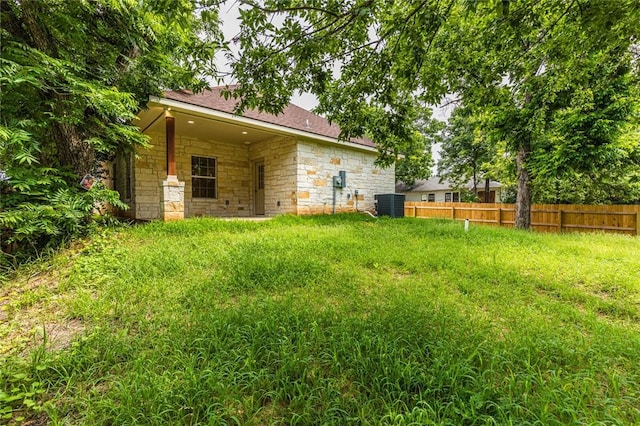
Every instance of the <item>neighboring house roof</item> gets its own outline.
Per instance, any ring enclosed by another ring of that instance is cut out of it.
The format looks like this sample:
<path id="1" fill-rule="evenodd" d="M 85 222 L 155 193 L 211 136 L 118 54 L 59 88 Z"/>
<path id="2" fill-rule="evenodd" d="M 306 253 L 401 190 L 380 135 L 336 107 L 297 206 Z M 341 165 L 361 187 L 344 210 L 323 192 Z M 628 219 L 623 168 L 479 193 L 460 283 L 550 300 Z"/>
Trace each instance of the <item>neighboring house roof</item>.
<path id="1" fill-rule="evenodd" d="M 289 104 L 280 115 L 275 115 L 253 109 L 245 111 L 241 116 L 263 122 L 322 136 L 338 139 L 340 135 L 340 128 L 326 119 L 302 108 L 293 104 Z M 232 97 L 225 99 L 221 93 L 228 87 L 214 87 L 197 94 L 187 91 L 168 91 L 164 93 L 165 98 L 172 100 L 227 113 L 233 114 L 237 103 Z M 350 142 L 369 147 L 375 147 L 374 143 L 366 138 L 359 138 L 350 140 Z M 229 90 L 234 88 L 230 85 Z"/>
<path id="2" fill-rule="evenodd" d="M 412 186 L 408 186 L 400 181 L 396 186 L 396 192 L 426 192 L 435 191 L 450 190 L 454 187 L 451 182 L 444 180 L 440 181 L 441 177 L 435 176 L 425 180 L 418 180 Z M 501 184 L 495 181 L 490 181 L 490 189 L 500 188 Z M 484 179 L 477 182 L 477 190 L 481 191 L 484 190 Z M 471 190 L 473 189 L 473 180 L 471 180 L 461 187 Z"/>

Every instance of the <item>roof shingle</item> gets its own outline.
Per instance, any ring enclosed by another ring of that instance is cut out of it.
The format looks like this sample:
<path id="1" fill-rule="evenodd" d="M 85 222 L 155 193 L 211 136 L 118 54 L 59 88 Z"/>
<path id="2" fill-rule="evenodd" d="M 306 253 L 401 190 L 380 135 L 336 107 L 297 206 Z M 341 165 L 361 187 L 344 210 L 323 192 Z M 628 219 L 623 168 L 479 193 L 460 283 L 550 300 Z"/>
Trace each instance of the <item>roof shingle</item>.
<path id="1" fill-rule="evenodd" d="M 274 115 L 253 109 L 245 111 L 242 116 L 259 121 L 309 133 L 332 138 L 338 140 L 341 129 L 324 118 L 293 104 L 289 104 L 280 115 Z M 195 94 L 189 91 L 168 91 L 164 93 L 165 98 L 172 100 L 217 111 L 233 114 L 237 102 L 234 98 L 225 99 L 221 93 L 226 87 L 213 87 L 200 93 Z M 366 138 L 356 138 L 349 142 L 369 147 L 375 147 L 374 143 Z"/>

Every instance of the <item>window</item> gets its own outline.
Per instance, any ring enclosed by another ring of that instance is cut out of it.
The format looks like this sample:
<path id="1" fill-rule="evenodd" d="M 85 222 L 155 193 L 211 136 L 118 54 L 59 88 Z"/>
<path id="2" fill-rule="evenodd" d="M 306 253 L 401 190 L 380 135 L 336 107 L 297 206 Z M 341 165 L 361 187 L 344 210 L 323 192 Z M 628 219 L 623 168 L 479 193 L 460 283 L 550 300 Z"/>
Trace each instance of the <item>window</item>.
<path id="1" fill-rule="evenodd" d="M 460 194 L 459 192 L 455 192 L 451 195 L 453 195 L 453 202 L 459 202 L 460 200 Z"/>
<path id="2" fill-rule="evenodd" d="M 435 193 L 432 193 L 428 194 L 428 196 L 427 201 L 430 202 L 435 202 Z"/>
<path id="3" fill-rule="evenodd" d="M 192 198 L 217 198 L 216 183 L 217 163 L 215 158 L 200 157 L 192 156 Z"/>
<path id="4" fill-rule="evenodd" d="M 132 158 L 132 154 L 126 156 L 125 163 L 125 200 L 132 200 L 132 164 L 131 160 Z"/>
<path id="5" fill-rule="evenodd" d="M 451 202 L 452 200 L 452 196 L 451 192 L 446 192 L 445 195 L 445 202 Z"/>
<path id="6" fill-rule="evenodd" d="M 126 202 L 130 202 L 132 199 L 132 179 L 133 175 L 132 170 L 132 154 L 125 154 L 125 155 L 116 157 L 116 159 L 113 164 L 114 189 L 119 192 L 121 201 Z"/>
<path id="7" fill-rule="evenodd" d="M 264 164 L 259 164 L 257 167 L 257 189 L 263 189 L 265 188 L 265 184 L 264 175 L 265 168 Z"/>

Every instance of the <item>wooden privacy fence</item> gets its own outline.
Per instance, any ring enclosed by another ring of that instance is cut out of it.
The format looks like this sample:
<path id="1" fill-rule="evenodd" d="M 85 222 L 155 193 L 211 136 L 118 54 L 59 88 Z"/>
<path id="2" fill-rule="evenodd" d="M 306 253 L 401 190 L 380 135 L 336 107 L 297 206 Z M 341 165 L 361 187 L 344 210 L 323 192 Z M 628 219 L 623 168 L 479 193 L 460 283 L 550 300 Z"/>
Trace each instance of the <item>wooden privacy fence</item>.
<path id="1" fill-rule="evenodd" d="M 536 231 L 544 232 L 589 231 L 599 231 L 636 235 L 640 235 L 640 205 L 572 205 L 536 204 L 531 207 L 531 228 Z M 405 202 L 404 213 L 406 217 L 429 218 L 445 218 L 457 220 L 469 219 L 470 222 L 497 226 L 513 227 L 515 222 L 515 204 L 420 202 Z"/>

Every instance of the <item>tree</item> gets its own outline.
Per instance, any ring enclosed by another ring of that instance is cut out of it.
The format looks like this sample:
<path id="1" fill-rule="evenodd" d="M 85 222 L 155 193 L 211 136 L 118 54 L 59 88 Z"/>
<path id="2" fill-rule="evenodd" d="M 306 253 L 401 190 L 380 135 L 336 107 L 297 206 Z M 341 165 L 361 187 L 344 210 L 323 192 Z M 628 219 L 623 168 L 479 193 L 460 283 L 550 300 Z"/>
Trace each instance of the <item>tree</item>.
<path id="1" fill-rule="evenodd" d="M 569 99 L 559 101 L 563 106 L 557 109 L 552 116 L 546 136 L 531 155 L 531 169 L 533 173 L 534 198 L 540 202 L 588 203 L 593 204 L 616 202 L 627 202 L 639 198 L 632 178 L 640 169 L 638 158 L 640 140 L 630 137 L 637 125 L 628 120 L 636 115 L 638 102 L 636 82 L 631 79 L 628 70 L 630 65 L 623 55 L 617 63 L 612 64 L 597 57 L 598 62 L 592 66 L 594 73 L 590 78 L 595 81 L 574 91 Z"/>
<path id="2" fill-rule="evenodd" d="M 35 249 L 52 240 L 58 241 L 75 232 L 90 216 L 96 197 L 107 196 L 113 200 L 113 194 L 86 194 L 77 184 L 86 173 L 97 173 L 98 161 L 146 144 L 146 137 L 130 122 L 146 104 L 150 95 L 160 95 L 165 88 L 189 88 L 197 90 L 209 85 L 203 75 L 214 73 L 213 58 L 219 33 L 217 27 L 217 10 L 215 2 L 180 0 L 165 2 L 122 0 L 65 1 L 3 0 L 0 9 L 1 28 L 0 117 L 0 167 L 5 177 L 1 183 L 3 193 L 0 203 L 0 224 L 6 241 L 27 240 Z M 37 227 L 33 223 L 33 216 L 40 217 Z"/>
<path id="3" fill-rule="evenodd" d="M 485 180 L 485 184 L 491 178 L 490 173 L 491 164 L 496 154 L 496 146 L 490 141 L 482 127 L 482 116 L 474 115 L 470 108 L 460 106 L 455 109 L 449 120 L 440 151 L 441 158 L 438 164 L 439 175 L 459 187 L 472 180 L 473 184 L 473 193 L 477 195 L 477 187 L 480 179 Z M 485 201 L 488 201 L 488 191 L 485 187 Z"/>
<path id="4" fill-rule="evenodd" d="M 442 138 L 441 134 L 444 128 L 444 123 L 436 119 L 432 118 L 432 111 L 429 109 L 415 108 L 418 115 L 413 121 L 415 128 L 410 138 L 403 140 L 399 139 L 393 142 L 393 146 L 397 148 L 397 156 L 395 160 L 395 168 L 396 180 L 403 182 L 410 187 L 417 180 L 430 178 L 433 164 L 431 149 L 433 145 L 441 142 Z"/>
<path id="5" fill-rule="evenodd" d="M 214 47 L 200 39 L 202 35 L 215 30 L 208 22 L 196 17 L 194 3 L 185 0 L 167 3 L 143 2 L 140 8 L 135 1 L 60 1 L 15 0 L 2 2 L 2 62 L 4 71 L 2 77 L 2 116 L 6 127 L 14 130 L 19 128 L 30 134 L 40 146 L 38 157 L 40 164 L 56 167 L 68 167 L 79 176 L 92 170 L 97 152 L 109 154 L 116 150 L 145 144 L 145 139 L 130 122 L 139 110 L 146 105 L 149 95 L 160 95 L 163 88 L 204 88 L 208 83 L 198 75 L 204 72 L 213 73 L 212 63 Z"/>
<path id="6" fill-rule="evenodd" d="M 601 147 L 596 155 L 581 167 L 561 167 L 553 162 L 556 157 L 552 146 L 535 160 L 535 164 L 543 169 L 535 175 L 532 185 L 534 189 L 533 200 L 539 203 L 594 204 L 611 204 L 638 203 L 640 199 L 640 132 L 636 124 L 628 124 L 618 139 Z"/>
<path id="7" fill-rule="evenodd" d="M 544 138 L 556 110 L 567 105 L 555 102 L 560 98 L 567 101 L 597 81 L 604 82 L 616 73 L 620 58 L 628 59 L 630 47 L 637 38 L 640 6 L 635 0 L 600 0 L 446 1 L 426 0 L 419 2 L 342 1 L 244 0 L 241 15 L 243 23 L 239 37 L 243 55 L 234 62 L 234 73 L 240 85 L 235 95 L 241 100 L 239 108 L 256 107 L 274 112 L 283 107 L 295 90 L 309 91 L 319 96 L 319 111 L 340 124 L 346 136 L 375 133 L 381 153 L 392 151 L 394 140 L 408 138 L 410 121 L 406 112 L 413 102 L 436 105 L 446 93 L 456 93 L 471 107 L 492 106 L 496 129 L 500 129 L 509 152 L 516 160 L 518 173 L 517 214 L 516 225 L 521 228 L 529 227 L 531 192 L 530 156 Z M 386 120 L 370 120 L 372 108 L 385 114 Z M 607 64 L 599 75 L 597 64 L 600 60 Z M 382 125 L 376 129 L 370 126 L 381 121 Z"/>
<path id="8" fill-rule="evenodd" d="M 550 110 L 547 124 L 530 156 L 528 168 L 531 174 L 532 201 L 539 203 L 571 203 L 598 204 L 615 202 L 622 203 L 638 200 L 637 177 L 640 167 L 637 156 L 640 149 L 640 140 L 633 136 L 637 131 L 637 124 L 631 122 L 621 129 L 619 124 L 629 117 L 629 109 L 638 103 L 633 84 L 629 79 L 628 73 L 621 69 L 618 76 L 610 74 L 608 80 L 574 92 L 569 99 L 562 99 L 563 93 L 559 93 L 558 99 Z M 461 106 L 456 109 L 449 121 L 447 135 L 442 145 L 440 168 L 440 175 L 454 182 L 463 183 L 478 175 L 490 176 L 507 184 L 516 178 L 513 157 L 505 154 L 500 121 L 493 116 L 495 108 L 490 105 L 477 107 L 474 112 L 469 107 Z"/>
<path id="9" fill-rule="evenodd" d="M 621 87 L 618 100 L 610 97 L 600 104 L 592 103 L 579 113 L 582 124 L 582 136 L 576 138 L 568 127 L 562 125 L 568 118 L 563 114 L 585 101 L 584 95 L 601 90 L 610 93 L 619 78 L 627 78 L 630 60 L 626 52 L 628 45 L 621 48 L 618 40 L 607 41 L 604 34 L 600 42 L 582 33 L 580 16 L 576 15 L 573 21 L 564 23 L 555 40 L 537 52 L 524 51 L 529 57 L 527 70 L 509 76 L 509 83 L 494 91 L 492 102 L 480 101 L 480 105 L 489 105 L 495 114 L 494 125 L 516 158 L 518 185 L 516 204 L 516 227 L 528 228 L 530 223 L 529 211 L 534 189 L 532 185 L 540 171 L 554 162 L 556 172 L 585 167 L 584 159 L 598 157 L 602 152 L 602 147 L 614 143 L 631 112 L 632 101 Z M 550 144 L 559 147 L 574 146 L 574 151 L 564 151 L 563 155 L 552 159 L 549 155 L 545 155 Z M 570 46 L 572 40 L 578 40 L 582 50 L 577 56 Z M 557 19 L 562 20 L 567 15 L 560 15 Z M 604 132 L 597 129 L 607 127 Z"/>

